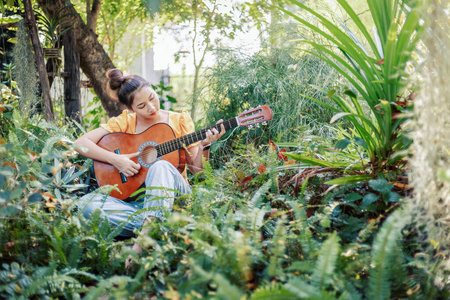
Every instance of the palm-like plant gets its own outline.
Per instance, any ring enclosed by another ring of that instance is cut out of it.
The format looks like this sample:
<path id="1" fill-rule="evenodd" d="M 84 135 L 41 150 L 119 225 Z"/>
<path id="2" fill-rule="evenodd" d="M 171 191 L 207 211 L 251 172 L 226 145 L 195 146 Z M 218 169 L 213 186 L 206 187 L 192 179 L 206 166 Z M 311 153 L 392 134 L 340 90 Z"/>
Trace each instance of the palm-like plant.
<path id="1" fill-rule="evenodd" d="M 62 14 L 65 9 L 70 6 L 66 6 L 61 9 L 57 11 L 55 15 L 52 18 L 46 10 L 44 15 L 37 11 L 35 14 L 37 18 L 37 22 L 41 31 L 45 37 L 46 46 L 52 48 L 56 48 L 58 42 L 60 38 L 64 33 L 72 28 L 69 24 L 73 22 L 70 18 L 66 18 L 74 14 L 70 13 Z"/>
<path id="2" fill-rule="evenodd" d="M 373 37 L 367 27 L 361 20 L 359 16 L 346 0 L 336 0 L 346 12 L 365 40 L 361 43 L 342 21 L 337 25 L 304 4 L 294 0 L 291 2 L 314 16 L 321 23 L 321 28 L 302 17 L 282 8 L 285 13 L 325 38 L 334 47 L 329 47 L 310 40 L 306 40 L 316 51 L 306 51 L 327 62 L 349 81 L 355 91 L 346 90 L 346 94 L 349 99 L 338 96 L 334 91 L 329 91 L 328 96 L 337 104 L 338 108 L 333 107 L 315 99 L 310 99 L 327 107 L 335 112 L 332 122 L 340 118 L 345 118 L 353 124 L 355 132 L 355 142 L 365 149 L 369 160 L 368 169 L 372 175 L 382 172 L 388 172 L 390 168 L 398 163 L 402 156 L 392 155 L 407 148 L 408 144 L 401 126 L 406 119 L 404 115 L 399 114 L 406 106 L 406 101 L 400 101 L 411 97 L 406 88 L 410 75 L 407 70 L 407 62 L 413 62 L 413 53 L 420 39 L 424 27 L 420 22 L 421 1 L 385 0 L 366 0 L 375 26 Z M 366 114 L 363 109 L 366 105 L 370 110 L 370 115 Z M 368 50 L 362 45 L 368 45 Z"/>

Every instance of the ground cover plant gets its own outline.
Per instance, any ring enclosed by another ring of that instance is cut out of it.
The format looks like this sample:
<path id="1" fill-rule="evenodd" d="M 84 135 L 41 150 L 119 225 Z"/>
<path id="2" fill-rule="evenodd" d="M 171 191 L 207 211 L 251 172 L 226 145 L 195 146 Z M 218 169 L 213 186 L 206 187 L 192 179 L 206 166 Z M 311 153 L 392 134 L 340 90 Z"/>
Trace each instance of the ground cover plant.
<path id="1" fill-rule="evenodd" d="M 121 227 L 111 229 L 98 210 L 89 220 L 83 217 L 82 208 L 75 205 L 79 198 L 95 188 L 90 168 L 92 161 L 76 155 L 72 143 L 87 127 L 97 123 L 56 125 L 47 121 L 30 105 L 25 112 L 19 106 L 37 102 L 25 99 L 14 81 L 1 86 L 0 122 L 0 298 L 9 299 L 355 299 L 446 299 L 450 297 L 448 263 L 445 208 L 448 201 L 448 141 L 430 141 L 436 129 L 443 138 L 448 128 L 447 106 L 427 97 L 421 98 L 420 107 L 432 104 L 414 117 L 422 129 L 415 129 L 416 152 L 414 181 L 421 181 L 420 186 L 398 181 L 407 175 L 406 163 L 389 154 L 407 147 L 410 136 L 406 136 L 406 117 L 392 118 L 396 98 L 370 106 L 372 87 L 377 84 L 376 93 L 404 94 L 403 81 L 409 82 L 403 72 L 392 81 L 383 76 L 389 58 L 377 66 L 378 60 L 359 51 L 360 59 L 344 52 L 352 43 L 341 35 L 351 35 L 346 29 L 339 30 L 318 16 L 319 21 L 348 43 L 335 53 L 318 44 L 314 46 L 323 52 L 312 52 L 308 58 L 284 50 L 274 54 L 260 53 L 248 61 L 226 56 L 228 62 L 211 71 L 211 94 L 223 95 L 223 101 L 212 105 L 218 110 L 205 110 L 211 121 L 234 116 L 247 107 L 265 103 L 274 106 L 276 120 L 263 127 L 236 131 L 212 149 L 217 154 L 201 175 L 189 177 L 193 192 L 176 199 L 173 211 L 148 223 L 148 232 L 138 240 L 144 250 L 140 257 L 129 247 L 136 239 L 122 240 L 115 238 Z M 319 79 L 332 77 L 333 69 L 313 56 L 318 56 L 336 69 L 341 68 L 332 59 L 361 72 L 352 86 L 359 86 L 357 94 L 346 87 L 336 86 L 333 91 Z M 340 4 L 357 24 L 358 20 L 347 2 L 339 0 Z M 312 72 L 307 79 L 294 68 L 298 64 Z M 436 114 L 432 124 L 425 118 L 442 108 L 443 116 Z M 400 15 L 408 13 L 396 11 L 399 2 L 385 1 Z M 348 118 L 345 123 L 327 125 L 330 120 Z M 403 39 L 399 37 L 384 42 L 391 47 Z M 377 15 L 376 2 L 369 1 L 372 15 Z M 442 66 L 435 71 L 444 79 L 447 70 Z M 419 176 L 424 165 L 433 176 Z M 436 151 L 426 147 L 424 140 L 439 147 Z M 429 84 L 425 94 L 439 94 Z M 99 188 L 98 193 L 109 193 L 114 187 Z M 436 45 L 432 52 L 438 59 L 441 54 Z M 440 82 L 427 73 L 428 83 Z M 125 268 L 125 260 L 131 256 L 131 268 Z M 301 3 L 292 1 L 304 10 L 314 13 Z M 409 24 L 405 15 L 403 26 L 420 29 Z M 438 162 L 427 161 L 432 154 L 439 158 Z M 423 188 L 431 177 L 433 188 Z M 448 43 L 448 34 L 437 39 Z M 226 146 L 228 155 L 217 155 Z M 296 96 L 302 89 L 313 92 Z M 367 65 L 363 69 L 351 61 Z M 369 76 L 380 76 L 373 82 Z M 390 20 L 397 25 L 398 17 Z"/>

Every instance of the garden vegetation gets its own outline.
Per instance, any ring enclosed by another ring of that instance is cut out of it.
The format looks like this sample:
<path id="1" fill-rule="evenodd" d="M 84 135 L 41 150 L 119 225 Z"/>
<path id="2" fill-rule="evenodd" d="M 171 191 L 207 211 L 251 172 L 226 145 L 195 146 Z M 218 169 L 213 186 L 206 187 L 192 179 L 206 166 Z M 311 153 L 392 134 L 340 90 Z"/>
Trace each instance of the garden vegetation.
<path id="1" fill-rule="evenodd" d="M 148 234 L 140 235 L 138 240 L 144 250 L 139 257 L 129 247 L 136 239 L 121 240 L 116 237 L 123 227 L 111 228 L 98 210 L 89 220 L 83 217 L 83 208 L 75 206 L 80 197 L 93 191 L 106 194 L 117 188 L 113 186 L 96 187 L 91 160 L 77 155 L 72 143 L 78 136 L 100 122 L 97 117 L 83 123 L 46 121 L 36 106 L 39 101 L 30 45 L 23 24 L 18 26 L 12 77 L 2 73 L 0 113 L 0 298 L 9 299 L 387 299 L 448 299 L 450 295 L 449 261 L 450 153 L 450 108 L 448 79 L 450 67 L 446 54 L 450 46 L 448 10 L 444 1 L 367 0 L 364 16 L 356 12 L 352 1 L 336 0 L 337 7 L 346 14 L 347 20 L 326 17 L 307 2 L 290 0 L 290 7 L 280 4 L 288 28 L 295 47 L 268 47 L 248 58 L 231 51 L 216 51 L 217 63 L 204 74 L 207 84 L 202 88 L 204 118 L 198 125 L 210 125 L 219 118 L 228 119 L 251 107 L 268 104 L 274 111 L 273 120 L 256 128 L 231 130 L 212 146 L 212 158 L 203 173 L 189 178 L 193 192 L 176 199 L 173 210 L 148 224 Z M 131 256 L 133 265 L 125 269 L 125 260 Z M 94 117 L 101 108 L 87 114 Z"/>

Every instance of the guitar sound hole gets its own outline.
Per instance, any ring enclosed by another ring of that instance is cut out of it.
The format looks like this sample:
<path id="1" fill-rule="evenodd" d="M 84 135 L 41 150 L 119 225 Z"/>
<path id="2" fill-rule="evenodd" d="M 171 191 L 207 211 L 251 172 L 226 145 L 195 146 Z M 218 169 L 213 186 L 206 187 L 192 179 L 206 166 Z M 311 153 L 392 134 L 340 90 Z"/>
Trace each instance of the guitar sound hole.
<path id="1" fill-rule="evenodd" d="M 157 159 L 157 151 L 153 145 L 149 145 L 142 150 L 141 155 L 142 159 L 145 163 L 150 164 L 154 163 Z"/>

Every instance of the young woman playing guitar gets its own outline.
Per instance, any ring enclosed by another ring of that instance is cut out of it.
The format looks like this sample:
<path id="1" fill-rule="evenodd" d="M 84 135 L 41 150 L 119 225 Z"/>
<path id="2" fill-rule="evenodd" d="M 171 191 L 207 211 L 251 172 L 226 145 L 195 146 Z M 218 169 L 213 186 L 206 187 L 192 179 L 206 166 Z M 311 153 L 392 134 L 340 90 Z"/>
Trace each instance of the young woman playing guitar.
<path id="1" fill-rule="evenodd" d="M 170 126 L 176 138 L 182 137 L 194 131 L 194 123 L 187 112 L 177 113 L 160 109 L 160 101 L 158 96 L 145 79 L 136 75 L 123 76 L 122 72 L 117 69 L 107 71 L 109 96 L 123 104 L 128 108 L 120 116 L 109 119 L 107 123 L 83 135 L 74 143 L 79 153 L 98 162 L 109 166 L 120 173 L 123 181 L 131 180 L 143 172 L 143 168 L 135 159 L 142 154 L 138 152 L 128 154 L 110 151 L 99 145 L 100 141 L 111 133 L 122 133 L 134 135 L 143 133 L 150 127 L 156 128 L 154 134 L 158 135 L 158 125 L 162 123 Z M 132 237 L 135 229 L 141 230 L 143 234 L 147 232 L 144 228 L 150 217 L 158 217 L 163 215 L 165 210 L 171 210 L 176 193 L 170 190 L 176 190 L 181 194 L 190 192 L 190 187 L 186 180 L 186 170 L 181 174 L 173 164 L 163 159 L 158 159 L 146 168 L 143 178 L 146 187 L 157 187 L 162 189 L 147 189 L 144 197 L 136 201 L 127 202 L 127 198 L 123 200 L 110 196 L 89 194 L 82 197 L 79 207 L 82 207 L 84 216 L 88 217 L 97 209 L 101 209 L 111 225 L 114 227 L 125 221 L 126 225 L 119 236 Z M 210 143 L 218 140 L 226 132 L 222 123 L 220 132 L 215 128 L 206 131 L 203 139 L 186 147 L 185 156 L 186 163 L 193 174 L 203 169 L 202 158 L 208 159 Z M 142 249 L 137 242 L 133 248 L 139 255 Z M 139 209 L 144 212 L 133 216 Z"/>

